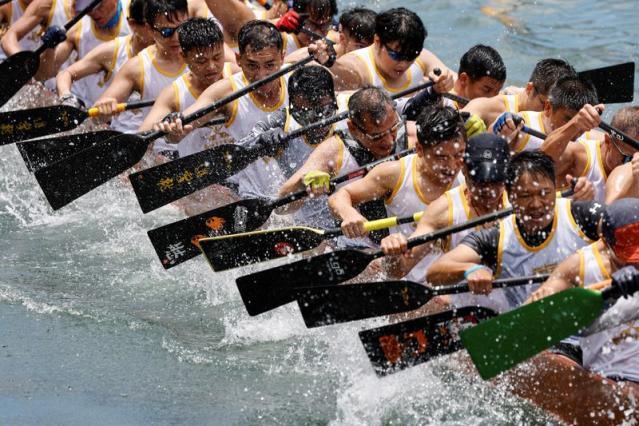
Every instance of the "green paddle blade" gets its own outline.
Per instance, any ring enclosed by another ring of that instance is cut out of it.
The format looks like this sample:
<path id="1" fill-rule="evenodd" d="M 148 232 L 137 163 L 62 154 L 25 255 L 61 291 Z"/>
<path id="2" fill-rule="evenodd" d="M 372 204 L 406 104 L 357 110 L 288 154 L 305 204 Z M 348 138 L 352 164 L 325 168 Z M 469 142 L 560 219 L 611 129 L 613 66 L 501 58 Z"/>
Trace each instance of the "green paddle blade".
<path id="1" fill-rule="evenodd" d="M 579 76 L 592 82 L 596 89 L 598 96 L 599 103 L 619 103 L 632 102 L 634 95 L 634 88 L 635 66 L 635 62 L 629 62 L 625 63 L 579 72 Z"/>
<path id="2" fill-rule="evenodd" d="M 339 278 L 348 279 L 343 277 L 353 277 L 359 274 L 374 257 L 364 251 L 354 250 L 341 250 L 298 261 L 288 265 L 263 271 L 240 277 L 236 281 L 239 290 L 248 313 L 254 316 L 291 302 L 295 300 L 295 293 L 291 291 L 293 287 L 304 285 L 320 285 L 324 282 L 332 282 Z M 311 279 L 311 274 L 318 274 Z"/>
<path id="3" fill-rule="evenodd" d="M 572 288 L 530 304 L 523 306 L 461 333 L 461 338 L 482 378 L 489 379 L 548 348 L 565 338 L 575 334 L 595 320 L 600 313 L 603 306 L 603 298 L 600 292 L 581 288 Z"/>
<path id="4" fill-rule="evenodd" d="M 415 310 L 429 301 L 434 296 L 431 288 L 412 281 L 390 281 L 313 287 L 309 288 L 295 288 L 295 295 L 302 315 L 306 325 L 309 328 L 370 318 Z"/>
<path id="5" fill-rule="evenodd" d="M 9 57 L 0 64 L 0 106 L 4 105 L 8 101 L 34 76 L 38 69 L 40 64 L 39 52 L 27 51 L 21 51 Z"/>
<path id="6" fill-rule="evenodd" d="M 498 314 L 490 309 L 478 307 L 465 307 L 460 309 L 440 313 L 412 320 L 363 331 L 359 333 L 360 339 L 375 371 L 378 376 L 384 376 L 426 362 L 435 357 L 452 353 L 459 350 L 463 347 L 459 338 L 459 332 Z"/>
<path id="7" fill-rule="evenodd" d="M 54 210 L 59 209 L 105 183 L 131 167 L 141 160 L 145 153 L 150 141 L 136 134 L 121 134 L 82 151 L 66 159 L 37 170 L 34 174 L 47 199 Z"/>
<path id="8" fill-rule="evenodd" d="M 203 238 L 225 235 L 241 232 L 261 226 L 268 218 L 273 208 L 266 200 L 256 199 L 246 199 L 214 209 L 196 216 L 191 217 L 148 231 L 148 235 L 155 250 L 164 268 L 169 269 L 197 256 L 201 253 L 197 242 Z"/>
<path id="9" fill-rule="evenodd" d="M 54 106 L 5 112 L 0 114 L 0 145 L 4 145 L 16 142 L 48 135 L 74 129 L 88 117 L 87 113 L 79 109 L 65 105 Z"/>
<path id="10" fill-rule="evenodd" d="M 25 162 L 30 171 L 37 170 L 63 160 L 79 152 L 92 147 L 101 142 L 122 134 L 118 131 L 108 130 L 91 133 L 81 133 L 72 135 L 21 142 L 16 145 Z"/>
<path id="11" fill-rule="evenodd" d="M 199 240 L 200 246 L 214 271 L 221 271 L 283 257 L 292 254 L 312 249 L 318 246 L 326 237 L 324 230 L 300 226 L 278 229 L 273 229 L 236 234 Z"/>
<path id="12" fill-rule="evenodd" d="M 208 186 L 222 181 L 242 170 L 256 159 L 248 154 L 248 150 L 240 146 L 232 144 L 225 144 L 148 169 L 133 174 L 129 177 L 142 211 L 146 213 L 168 204 Z"/>

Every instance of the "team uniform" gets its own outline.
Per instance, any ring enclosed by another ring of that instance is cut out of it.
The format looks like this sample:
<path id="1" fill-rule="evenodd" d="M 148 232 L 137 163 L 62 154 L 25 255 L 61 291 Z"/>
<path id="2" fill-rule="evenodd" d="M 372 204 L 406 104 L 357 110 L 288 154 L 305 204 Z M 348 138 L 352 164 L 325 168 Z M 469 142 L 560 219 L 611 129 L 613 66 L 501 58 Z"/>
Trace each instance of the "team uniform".
<path id="1" fill-rule="evenodd" d="M 505 111 L 511 113 L 516 114 L 520 112 L 519 97 L 518 95 L 509 95 L 501 94 L 503 95 L 498 95 L 501 99 L 505 107 Z"/>
<path id="2" fill-rule="evenodd" d="M 536 137 L 526 133 L 520 132 L 518 140 L 517 140 L 513 150 L 517 153 L 525 151 L 531 151 L 540 149 L 544 141 Z M 543 112 L 529 111 L 520 112 L 521 117 L 524 119 L 524 122 L 527 127 L 540 132 L 546 135 L 546 130 L 543 121 Z"/>
<path id="3" fill-rule="evenodd" d="M 593 200 L 601 203 L 605 203 L 605 188 L 607 176 L 603 163 L 603 157 L 601 151 L 601 146 L 602 142 L 597 140 L 580 139 L 576 142 L 583 146 L 587 154 L 587 163 L 584 169 L 580 175 L 582 177 L 586 177 L 588 181 L 593 184 L 595 195 Z"/>
<path id="4" fill-rule="evenodd" d="M 212 134 L 216 134 L 221 130 L 221 126 L 216 126 L 212 128 L 204 127 L 196 129 L 179 142 L 176 147 L 180 157 L 187 156 L 201 151 L 205 149 Z M 175 100 L 176 111 L 184 111 L 195 103 L 200 94 L 190 85 L 188 77 L 188 73 L 184 73 L 171 84 Z M 224 63 L 223 78 L 228 78 L 232 76 L 231 63 Z"/>
<path id="5" fill-rule="evenodd" d="M 413 215 L 415 213 L 426 210 L 430 202 L 422 192 L 418 184 L 417 158 L 417 154 L 411 154 L 398 160 L 400 165 L 400 175 L 392 192 L 385 200 L 385 205 L 388 216 L 396 216 L 400 217 Z M 411 270 L 405 279 L 419 282 L 423 282 L 425 278 L 425 274 L 428 266 L 442 254 L 442 250 L 434 250 L 419 261 Z M 415 223 L 404 224 L 391 228 L 390 232 L 401 232 L 407 237 L 413 233 L 416 228 L 416 224 Z M 460 172 L 450 185 L 448 189 L 456 187 L 464 183 L 463 175 Z"/>
<path id="6" fill-rule="evenodd" d="M 104 91 L 111 82 L 113 78 L 127 61 L 135 56 L 132 49 L 132 35 L 115 38 L 115 46 L 112 60 L 107 72 L 103 73 L 98 85 Z M 142 110 L 128 110 L 113 118 L 110 127 L 115 130 L 126 133 L 136 132 L 142 121 L 144 114 Z M 138 92 L 133 92 L 127 101 L 130 103 L 140 101 L 140 96 Z"/>
<path id="7" fill-rule="evenodd" d="M 598 211 L 602 206 L 593 202 L 581 202 L 580 206 L 586 208 L 580 209 L 583 221 L 589 224 L 578 223 L 573 215 L 573 204 L 570 199 L 556 199 L 554 218 L 549 233 L 543 242 L 535 246 L 527 244 L 516 223 L 516 218 L 514 214 L 500 221 L 499 227 L 469 234 L 462 242 L 482 255 L 482 263 L 492 269 L 496 278 L 517 277 L 548 273 L 560 262 L 578 249 L 591 243 L 590 236 L 597 235 Z M 488 296 L 476 295 L 476 305 L 485 306 L 500 312 L 511 310 L 523 303 L 540 284 L 532 284 L 510 288 L 493 290 Z M 590 237 L 586 235 L 584 227 L 588 229 Z"/>
<path id="8" fill-rule="evenodd" d="M 243 198 L 270 198 L 275 197 L 279 189 L 284 184 L 283 175 L 278 162 L 271 158 L 266 157 L 259 159 L 237 174 L 229 178 L 229 182 L 238 186 L 238 193 Z M 228 133 L 237 141 L 249 134 L 258 121 L 266 121 L 268 114 L 278 110 L 288 103 L 287 78 L 280 77 L 280 97 L 276 105 L 267 108 L 262 106 L 255 100 L 253 92 L 236 100 L 231 105 L 232 111 L 225 124 Z M 250 84 L 242 71 L 233 75 L 230 80 L 234 93 Z"/>
<path id="9" fill-rule="evenodd" d="M 609 378 L 628 380 L 639 382 L 639 330 L 639 320 L 635 320 L 595 334 L 580 339 L 580 343 L 583 353 L 583 367 Z M 605 267 L 596 244 L 593 244 L 578 251 L 580 264 L 579 271 L 579 277 L 581 285 L 588 286 L 611 278 L 611 274 Z M 624 304 L 633 304 L 632 299 L 621 298 L 614 304 L 621 309 Z"/>
<path id="10" fill-rule="evenodd" d="M 89 16 L 85 16 L 79 23 L 74 42 L 76 51 L 80 60 L 89 53 L 89 52 L 102 43 L 111 41 L 118 37 L 122 37 L 131 34 L 131 31 L 126 18 L 126 12 L 129 7 L 129 0 L 120 0 L 120 5 L 121 9 L 118 22 L 108 35 L 98 34 L 95 23 Z M 93 105 L 104 91 L 104 86 L 103 75 L 96 74 L 90 75 L 74 83 L 72 87 L 72 93 L 84 101 L 85 105 Z"/>
<path id="11" fill-rule="evenodd" d="M 403 86 L 395 88 L 389 86 L 386 80 L 379 71 L 375 63 L 373 50 L 374 46 L 370 46 L 365 48 L 359 49 L 347 54 L 356 57 L 361 63 L 367 71 L 368 77 L 364 83 L 382 88 L 390 94 L 396 93 L 416 86 L 424 82 L 424 78 L 428 76 L 428 70 L 425 64 L 418 58 L 414 62 L 405 73 L 406 81 Z"/>

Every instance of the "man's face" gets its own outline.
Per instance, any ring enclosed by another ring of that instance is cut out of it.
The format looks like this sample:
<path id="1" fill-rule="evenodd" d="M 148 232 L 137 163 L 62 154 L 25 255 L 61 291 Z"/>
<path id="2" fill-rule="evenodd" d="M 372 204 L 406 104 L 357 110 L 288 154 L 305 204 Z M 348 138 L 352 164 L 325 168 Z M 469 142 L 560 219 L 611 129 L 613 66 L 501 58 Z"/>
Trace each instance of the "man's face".
<path id="1" fill-rule="evenodd" d="M 117 8 L 117 0 L 102 0 L 96 7 L 91 10 L 88 14 L 98 27 L 104 27 L 111 19 L 115 15 Z M 91 2 L 85 1 L 86 5 L 87 5 Z"/>
<path id="2" fill-rule="evenodd" d="M 537 90 L 531 82 L 528 82 L 526 86 L 525 90 L 528 95 L 530 102 L 529 110 L 534 111 L 543 111 L 548 100 L 548 96 L 540 93 Z"/>
<path id="3" fill-rule="evenodd" d="M 416 58 L 410 59 L 403 57 L 399 50 L 399 42 L 391 42 L 386 45 L 383 44 L 376 34 L 374 43 L 377 54 L 377 66 L 384 74 L 393 79 L 401 78 L 415 61 Z"/>
<path id="4" fill-rule="evenodd" d="M 348 53 L 352 51 L 364 48 L 369 46 L 370 44 L 365 41 L 355 38 L 350 35 L 340 27 L 339 40 L 344 49 L 344 53 Z"/>
<path id="5" fill-rule="evenodd" d="M 395 144 L 397 133 L 401 125 L 400 119 L 391 104 L 386 109 L 386 113 L 383 119 L 378 121 L 374 120 L 368 114 L 364 114 L 361 122 L 356 123 L 350 119 L 347 122 L 350 133 L 354 137 L 368 150 L 378 159 L 385 157 L 392 154 Z"/>
<path id="6" fill-rule="evenodd" d="M 290 99 L 290 110 L 294 118 L 300 125 L 305 126 L 324 119 L 333 116 L 337 110 L 336 100 L 331 96 L 325 96 L 313 102 L 302 96 L 295 96 Z M 327 134 L 331 127 L 332 126 L 328 126 L 319 128 L 308 133 L 311 140 L 323 139 Z"/>
<path id="7" fill-rule="evenodd" d="M 459 77 L 465 92 L 466 93 L 461 94 L 471 100 L 480 97 L 492 97 L 498 95 L 503 86 L 504 82 L 502 81 L 498 81 L 492 77 L 484 76 L 474 81 L 463 72 Z"/>
<path id="8" fill-rule="evenodd" d="M 499 204 L 502 198 L 505 188 L 504 182 L 475 182 L 465 171 L 466 184 L 472 198 L 473 204 L 486 207 L 487 206 L 493 206 Z"/>
<path id="9" fill-rule="evenodd" d="M 324 11 L 311 10 L 309 6 L 307 10 L 308 15 L 304 20 L 302 27 L 319 35 L 326 36 L 329 32 L 332 21 L 332 17 L 328 13 L 320 13 Z M 314 41 L 312 36 L 302 31 L 298 32 L 298 39 L 303 46 L 307 46 Z"/>
<path id="10" fill-rule="evenodd" d="M 546 101 L 544 108 L 544 114 L 547 119 L 549 125 L 546 131 L 548 133 L 560 127 L 565 125 L 569 121 L 576 115 L 578 111 L 562 107 L 557 108 L 553 108 L 550 101 Z"/>
<path id="11" fill-rule="evenodd" d="M 148 46 L 154 43 L 155 41 L 153 37 L 153 31 L 149 27 L 144 24 L 140 24 L 136 22 L 132 19 L 129 19 L 128 22 L 130 28 L 133 34 L 140 40 L 143 45 Z"/>
<path id="12" fill-rule="evenodd" d="M 604 143 L 606 146 L 604 164 L 611 169 L 613 169 L 622 164 L 634 155 L 637 151 L 637 150 L 607 133 L 605 135 Z M 629 136 L 636 140 L 639 136 L 639 129 L 633 132 L 629 132 Z"/>
<path id="13" fill-rule="evenodd" d="M 152 32 L 155 43 L 159 50 L 161 50 L 174 57 L 180 54 L 181 50 L 178 38 L 177 27 L 188 19 L 188 15 L 185 13 L 181 13 L 174 16 L 169 16 L 161 15 L 157 17 L 152 25 L 149 25 Z"/>
<path id="14" fill-rule="evenodd" d="M 193 49 L 186 54 L 182 54 L 185 62 L 189 67 L 192 73 L 202 82 L 208 86 L 219 80 L 222 76 L 224 64 L 224 52 L 221 42 L 218 46 L 204 49 Z"/>
<path id="15" fill-rule="evenodd" d="M 445 185 L 450 184 L 457 176 L 463 165 L 463 159 L 466 145 L 462 136 L 457 136 L 433 146 L 425 147 L 417 142 L 417 154 L 425 160 L 421 162 L 423 169 L 423 173 L 433 179 L 435 179 Z"/>
<path id="16" fill-rule="evenodd" d="M 251 83 L 262 79 L 272 74 L 281 68 L 283 61 L 283 53 L 275 47 L 267 47 L 257 52 L 249 47 L 240 57 L 239 64 L 243 71 L 247 79 Z M 267 93 L 278 87 L 278 79 L 263 86 L 256 91 Z"/>
<path id="17" fill-rule="evenodd" d="M 534 233 L 544 229 L 552 223 L 554 216 L 554 210 L 556 199 L 556 189 L 555 182 L 546 176 L 539 173 L 523 172 L 514 183 L 509 198 L 515 213 L 527 233 Z"/>

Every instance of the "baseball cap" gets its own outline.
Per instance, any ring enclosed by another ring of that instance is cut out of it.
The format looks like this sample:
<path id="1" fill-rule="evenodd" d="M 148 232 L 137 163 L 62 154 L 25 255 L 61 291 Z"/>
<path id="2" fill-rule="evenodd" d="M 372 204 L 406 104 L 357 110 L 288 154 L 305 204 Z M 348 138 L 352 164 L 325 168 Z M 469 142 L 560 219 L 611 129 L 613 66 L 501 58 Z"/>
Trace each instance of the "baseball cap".
<path id="1" fill-rule="evenodd" d="M 509 148 L 506 140 L 499 136 L 488 132 L 484 132 L 474 136 L 468 140 L 464 157 L 465 164 L 467 169 L 468 175 L 473 181 L 482 182 L 501 182 L 505 181 L 505 173 L 509 158 Z"/>
<path id="2" fill-rule="evenodd" d="M 603 216 L 602 229 L 603 238 L 618 258 L 627 263 L 639 263 L 639 199 L 635 198 L 622 198 L 605 207 Z"/>

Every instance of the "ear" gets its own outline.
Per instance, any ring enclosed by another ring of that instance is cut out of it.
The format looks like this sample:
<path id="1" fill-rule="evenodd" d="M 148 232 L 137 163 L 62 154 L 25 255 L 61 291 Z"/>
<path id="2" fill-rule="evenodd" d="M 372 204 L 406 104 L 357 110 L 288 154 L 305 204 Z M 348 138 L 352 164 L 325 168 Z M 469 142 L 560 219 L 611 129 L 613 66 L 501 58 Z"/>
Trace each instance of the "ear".
<path id="1" fill-rule="evenodd" d="M 532 95 L 534 88 L 533 84 L 532 82 L 528 82 L 525 87 L 524 89 L 527 95 L 530 96 Z"/>
<path id="2" fill-rule="evenodd" d="M 553 111 L 552 106 L 549 100 L 546 100 L 544 103 L 544 114 L 546 117 L 550 117 Z"/>
<path id="3" fill-rule="evenodd" d="M 462 86 L 462 87 L 466 87 L 468 85 L 469 81 L 469 77 L 467 73 L 463 72 L 459 74 L 458 75 L 458 80 Z"/>
<path id="4" fill-rule="evenodd" d="M 381 49 L 381 41 L 378 35 L 376 33 L 374 36 L 373 45 L 374 45 L 376 49 Z"/>

